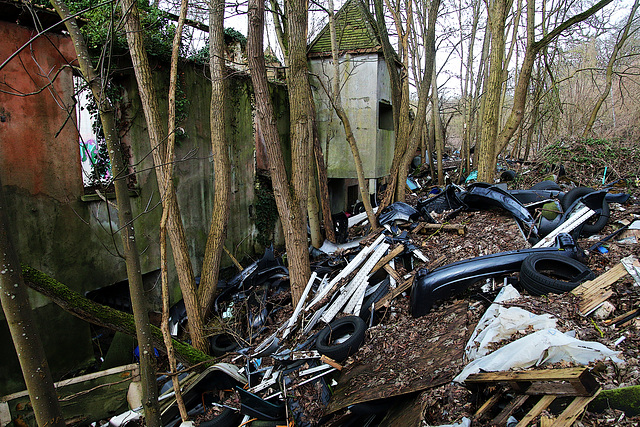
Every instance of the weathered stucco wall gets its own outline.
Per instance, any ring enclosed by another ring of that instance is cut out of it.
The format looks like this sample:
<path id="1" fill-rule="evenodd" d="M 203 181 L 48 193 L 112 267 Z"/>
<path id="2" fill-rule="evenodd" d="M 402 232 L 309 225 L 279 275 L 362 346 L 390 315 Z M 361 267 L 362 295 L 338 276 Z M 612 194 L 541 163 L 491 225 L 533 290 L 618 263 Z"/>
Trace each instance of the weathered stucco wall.
<path id="1" fill-rule="evenodd" d="M 348 54 L 341 58 L 341 98 L 344 109 L 347 111 L 360 153 L 366 178 L 379 178 L 388 174 L 393 154 L 393 131 L 379 129 L 379 100 L 390 101 L 390 93 L 387 70 L 383 59 L 377 54 L 352 56 Z M 312 80 L 316 105 L 319 137 L 325 154 L 329 178 L 355 178 L 356 174 L 353 158 L 342 124 L 334 112 L 322 85 Z M 331 88 L 332 65 L 329 58 L 315 58 L 309 61 L 312 73 L 322 79 L 325 88 Z"/>
<path id="2" fill-rule="evenodd" d="M 75 129 L 73 109 L 70 117 L 59 105 L 70 106 L 73 90 L 71 69 L 65 68 L 50 89 L 26 98 L 0 93 L 0 174 L 8 201 L 11 232 L 21 261 L 45 272 L 82 294 L 126 279 L 124 260 L 119 256 L 120 236 L 111 234 L 119 228 L 116 211 L 103 202 L 84 202 L 78 135 Z M 190 104 L 184 109 L 187 119 L 179 125 L 186 131 L 179 140 L 176 155 L 175 181 L 195 272 L 199 274 L 212 212 L 214 171 L 211 155 L 209 118 L 210 85 L 201 66 L 185 64 L 181 70 L 181 86 Z M 261 250 L 256 241 L 254 198 L 255 161 L 250 79 L 236 75 L 228 79 L 230 96 L 226 108 L 232 166 L 231 213 L 226 246 L 238 259 L 254 255 Z M 134 78 L 130 70 L 116 75 L 115 82 L 123 88 L 124 102 L 123 140 L 130 145 L 139 196 L 132 199 L 138 243 L 144 274 L 159 269 L 158 229 L 161 211 L 144 118 Z M 72 317 L 40 295 L 33 292 L 29 295 L 54 376 L 58 378 L 83 366 L 94 358 L 89 324 Z M 74 55 L 70 41 L 63 36 L 49 35 L 50 41 L 39 39 L 21 55 L 22 64 L 15 60 L 0 72 L 0 82 L 10 83 L 12 88 L 27 93 L 40 89 L 45 83 L 35 75 L 41 70 L 31 57 L 32 52 L 41 69 L 54 72 L 63 66 Z M 19 367 L 4 317 L 0 314 L 0 395 L 24 388 Z M 0 62 L 6 58 L 33 35 L 35 31 L 0 21 Z M 168 67 L 155 63 L 154 75 L 165 119 Z M 281 110 L 281 127 L 288 129 L 288 112 Z M 177 281 L 172 278 L 174 301 L 180 297 Z M 224 265 L 232 264 L 227 256 L 223 255 Z M 285 90 L 277 86 L 276 92 Z"/>
<path id="3" fill-rule="evenodd" d="M 73 90 L 71 68 L 62 70 L 50 87 L 36 95 L 22 97 L 0 92 L 0 173 L 9 209 L 10 232 L 21 261 L 53 275 L 80 291 L 92 280 L 92 275 L 80 275 L 79 271 L 100 271 L 93 258 L 85 256 L 89 248 L 97 243 L 84 223 L 89 217 L 89 212 L 79 200 L 83 187 L 81 178 L 78 135 L 73 126 L 65 123 L 68 113 L 60 106 L 71 105 Z M 89 326 L 50 303 L 45 297 L 30 292 L 35 320 L 54 374 L 61 375 L 88 361 L 92 356 Z M 48 40 L 41 37 L 0 71 L 0 80 L 3 90 L 19 94 L 28 94 L 39 90 L 48 83 L 42 75 L 50 72 L 51 78 L 73 56 L 73 48 L 68 39 L 51 33 Z M 21 374 L 4 315 L 0 311 L 0 393 L 23 388 Z M 36 31 L 0 21 L 0 62 L 5 59 L 31 38 Z"/>

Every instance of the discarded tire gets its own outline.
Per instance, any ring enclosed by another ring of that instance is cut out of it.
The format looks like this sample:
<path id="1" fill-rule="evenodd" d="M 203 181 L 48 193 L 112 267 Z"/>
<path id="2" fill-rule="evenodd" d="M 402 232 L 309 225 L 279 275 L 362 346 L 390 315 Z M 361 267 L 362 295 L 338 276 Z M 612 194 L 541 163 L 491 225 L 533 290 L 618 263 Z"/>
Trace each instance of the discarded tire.
<path id="1" fill-rule="evenodd" d="M 339 362 L 343 361 L 356 352 L 363 342 L 367 327 L 365 322 L 359 316 L 348 316 L 336 320 L 332 322 L 319 333 L 316 342 L 316 348 L 319 353 Z"/>
<path id="2" fill-rule="evenodd" d="M 237 343 L 234 341 L 232 336 L 228 334 L 217 334 L 209 338 L 210 346 L 213 355 L 218 356 L 224 355 L 229 352 L 234 351 L 237 347 Z"/>
<path id="3" fill-rule="evenodd" d="M 582 225 L 581 233 L 580 234 L 584 236 L 589 236 L 597 233 L 604 228 L 608 221 L 610 214 L 610 209 L 607 201 L 603 199 L 602 212 L 595 215 Z M 562 208 L 566 212 L 576 200 L 586 195 L 595 191 L 594 189 L 587 187 L 576 187 L 568 192 L 562 199 L 561 204 Z"/>
<path id="4" fill-rule="evenodd" d="M 236 427 L 243 417 L 241 413 L 228 408 L 225 408 L 220 414 L 211 420 L 200 423 L 200 427 Z"/>
<path id="5" fill-rule="evenodd" d="M 520 274 L 520 281 L 523 288 L 533 295 L 542 295 L 550 293 L 564 293 L 572 290 L 583 282 L 595 278 L 594 273 L 590 269 L 580 262 L 566 256 L 544 253 L 546 254 L 535 254 L 530 256 L 525 259 L 521 267 Z"/>

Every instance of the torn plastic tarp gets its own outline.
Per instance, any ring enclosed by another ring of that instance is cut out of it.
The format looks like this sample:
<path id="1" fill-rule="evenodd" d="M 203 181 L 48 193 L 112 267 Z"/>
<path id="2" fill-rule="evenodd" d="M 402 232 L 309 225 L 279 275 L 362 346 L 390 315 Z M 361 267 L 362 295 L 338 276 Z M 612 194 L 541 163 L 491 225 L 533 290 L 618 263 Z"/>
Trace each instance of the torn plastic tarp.
<path id="1" fill-rule="evenodd" d="M 477 359 L 468 364 L 458 376 L 454 378 L 453 382 L 463 382 L 469 375 L 480 372 L 490 372 L 505 371 L 516 368 L 525 368 L 542 365 L 547 363 L 551 364 L 563 361 L 586 365 L 591 362 L 608 358 L 617 363 L 624 363 L 618 356 L 620 352 L 613 351 L 600 343 L 576 339 L 553 328 L 549 328 L 531 334 L 512 342 L 488 355 Z"/>
<path id="2" fill-rule="evenodd" d="M 469 286 L 476 282 L 487 278 L 494 277 L 519 271 L 522 263 L 526 257 L 532 254 L 546 251 L 578 259 L 582 252 L 577 248 L 573 239 L 570 235 L 563 233 L 557 236 L 555 246 L 547 248 L 532 248 L 499 253 L 458 261 L 430 271 L 423 269 L 418 270 L 413 283 L 411 295 L 411 312 L 414 317 L 419 317 L 428 313 L 436 301 L 449 298 L 464 291 Z"/>
<path id="3" fill-rule="evenodd" d="M 512 285 L 507 285 L 500 292 L 495 299 L 493 304 L 487 309 L 475 329 L 465 348 L 465 353 L 467 360 L 472 361 L 487 354 L 491 351 L 490 345 L 506 339 L 519 331 L 526 330 L 542 330 L 556 327 L 557 320 L 548 314 L 537 315 L 518 307 L 504 307 L 502 303 L 519 299 L 521 295 Z"/>

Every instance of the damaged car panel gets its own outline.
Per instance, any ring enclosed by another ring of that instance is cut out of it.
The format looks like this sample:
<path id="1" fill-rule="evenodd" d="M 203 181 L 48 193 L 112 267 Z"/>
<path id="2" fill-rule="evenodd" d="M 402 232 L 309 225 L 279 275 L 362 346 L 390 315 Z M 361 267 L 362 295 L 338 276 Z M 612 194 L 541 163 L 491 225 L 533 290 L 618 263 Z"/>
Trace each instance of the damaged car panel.
<path id="1" fill-rule="evenodd" d="M 555 247 L 543 248 L 532 248 L 499 253 L 463 260 L 449 264 L 431 271 L 424 269 L 419 270 L 414 280 L 410 300 L 411 312 L 414 317 L 420 317 L 428 313 L 433 306 L 434 302 L 449 298 L 464 291 L 472 284 L 487 278 L 494 277 L 519 271 L 524 260 L 530 255 L 537 253 L 554 253 L 578 259 L 582 253 L 576 246 L 572 237 L 567 234 L 562 234 L 557 237 Z"/>
<path id="2" fill-rule="evenodd" d="M 470 208 L 481 209 L 486 207 L 486 205 L 501 207 L 509 212 L 521 223 L 527 228 L 530 238 L 537 238 L 538 234 L 537 227 L 534 219 L 530 212 L 525 208 L 523 204 L 506 191 L 498 187 L 483 183 L 474 183 L 468 187 L 468 191 L 462 195 L 462 199 Z"/>

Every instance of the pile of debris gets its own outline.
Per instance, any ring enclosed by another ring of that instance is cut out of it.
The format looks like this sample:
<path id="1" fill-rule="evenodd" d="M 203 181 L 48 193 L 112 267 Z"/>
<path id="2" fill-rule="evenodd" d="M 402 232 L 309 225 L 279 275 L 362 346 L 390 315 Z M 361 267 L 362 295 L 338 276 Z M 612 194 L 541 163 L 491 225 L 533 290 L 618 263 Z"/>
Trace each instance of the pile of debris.
<path id="1" fill-rule="evenodd" d="M 622 403 L 614 405 L 606 391 L 639 385 L 640 265 L 637 260 L 640 231 L 640 208 L 634 195 L 577 187 L 566 192 L 555 183 L 545 180 L 529 190 L 510 190 L 504 185 L 474 183 L 463 188 L 457 186 L 418 188 L 406 203 L 395 203 L 379 215 L 381 229 L 364 235 L 354 235 L 354 230 L 365 230 L 366 215 L 349 217 L 350 242 L 340 245 L 328 244 L 311 252 L 313 273 L 297 306 L 291 306 L 287 267 L 273 249 L 220 287 L 221 291 L 214 304 L 217 320 L 210 336 L 211 350 L 221 361 L 201 372 L 185 371 L 181 376 L 181 388 L 190 418 L 197 425 L 334 425 L 519 425 L 630 425 L 640 419 Z M 168 427 L 182 424 L 170 381 L 165 377 L 161 400 L 162 422 Z M 183 334 L 184 312 L 179 305 L 172 310 L 173 334 Z M 123 425 L 142 415 L 135 409 L 109 421 L 112 426 Z"/>
<path id="2" fill-rule="evenodd" d="M 225 355 L 222 362 L 194 380 L 200 386 L 185 387 L 188 400 L 199 403 L 191 409 L 205 425 L 231 418 L 231 425 L 251 425 L 251 420 L 300 425 L 437 425 L 447 423 L 513 425 L 572 425 L 580 415 L 584 426 L 601 416 L 583 412 L 602 390 L 637 384 L 638 337 L 636 320 L 639 292 L 637 243 L 640 209 L 629 196 L 579 187 L 564 193 L 556 183 L 544 182 L 530 190 L 509 190 L 503 185 L 476 184 L 430 189 L 412 205 L 398 202 L 380 214 L 381 229 L 344 245 L 326 245 L 314 254 L 313 273 L 298 306 L 292 307 L 287 298 L 287 269 L 271 251 L 228 283 L 215 305 L 226 330 L 211 337 L 213 352 Z M 181 419 L 169 398 L 163 409 L 164 425 L 178 425 Z M 366 220 L 362 214 L 348 219 L 351 226 Z"/>

